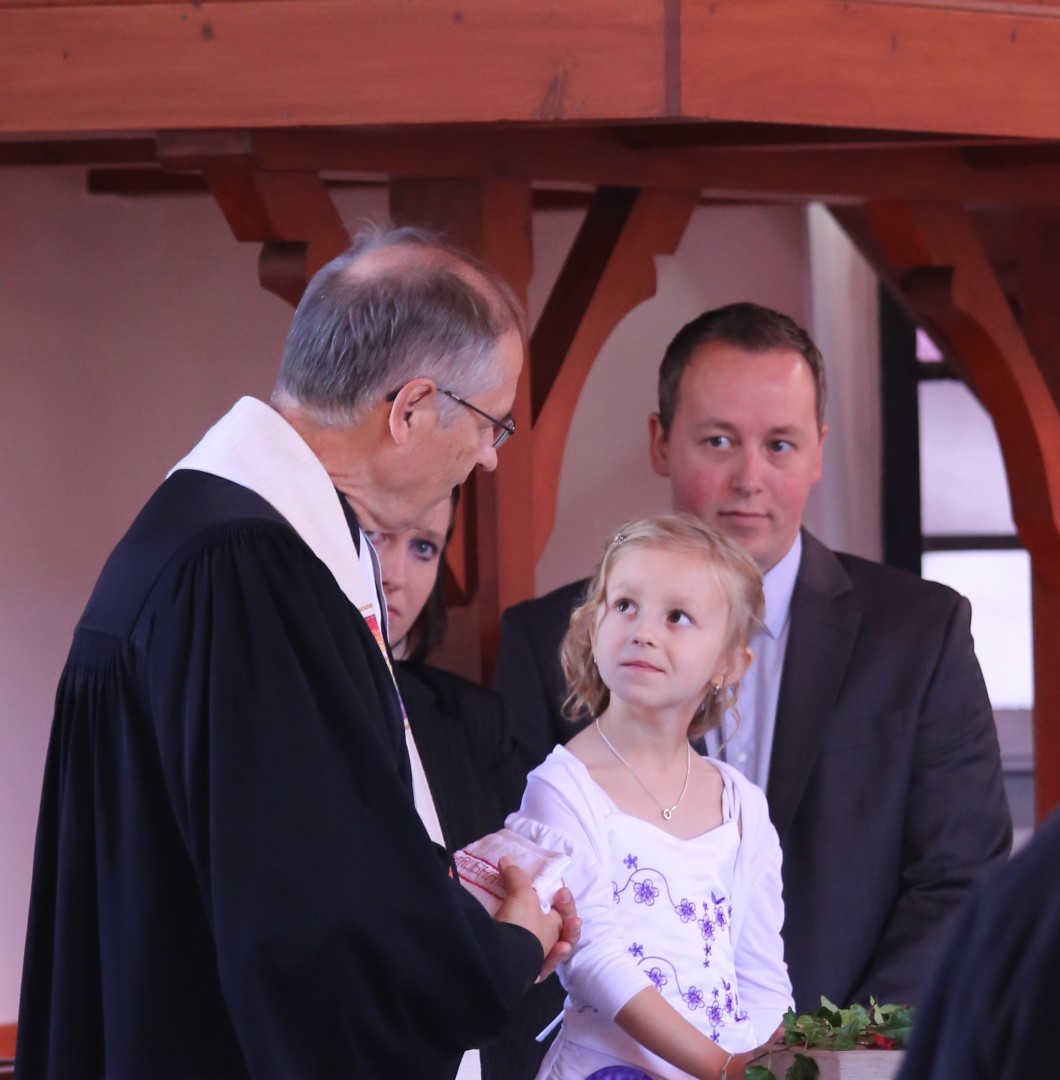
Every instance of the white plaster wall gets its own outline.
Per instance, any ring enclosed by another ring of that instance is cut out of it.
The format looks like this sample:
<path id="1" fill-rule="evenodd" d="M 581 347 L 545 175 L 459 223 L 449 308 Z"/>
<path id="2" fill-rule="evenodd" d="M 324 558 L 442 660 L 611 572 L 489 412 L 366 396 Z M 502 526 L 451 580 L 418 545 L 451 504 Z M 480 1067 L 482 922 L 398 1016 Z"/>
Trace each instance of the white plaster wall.
<path id="1" fill-rule="evenodd" d="M 5 505 L 0 527 L 0 914 L 0 1025 L 16 1018 L 36 815 L 54 691 L 72 631 L 104 558 L 165 472 L 238 395 L 268 393 L 291 312 L 256 284 L 257 246 L 236 244 L 214 203 L 204 195 L 127 199 L 86 195 L 79 169 L 0 169 L 0 487 Z M 698 210 L 674 258 L 659 259 L 660 295 L 623 320 L 595 366 L 576 413 L 561 483 L 558 525 L 538 569 L 538 589 L 548 589 L 589 571 L 606 531 L 629 515 L 667 507 L 667 486 L 649 471 L 645 420 L 655 397 L 655 374 L 662 348 L 679 326 L 707 307 L 747 297 L 777 307 L 807 322 L 811 314 L 808 226 L 802 209 L 715 207 Z M 578 224 L 578 213 L 540 214 L 534 228 L 538 272 L 531 287 L 530 312 L 536 315 Z M 346 221 L 386 212 L 383 191 L 349 191 L 338 200 Z"/>
<path id="2" fill-rule="evenodd" d="M 808 208 L 811 313 L 807 326 L 824 357 L 829 389 L 826 417 L 827 431 L 822 480 L 810 496 L 805 519 L 808 528 L 834 548 L 874 559 L 882 559 L 881 442 L 878 278 L 824 206 L 814 205 Z"/>

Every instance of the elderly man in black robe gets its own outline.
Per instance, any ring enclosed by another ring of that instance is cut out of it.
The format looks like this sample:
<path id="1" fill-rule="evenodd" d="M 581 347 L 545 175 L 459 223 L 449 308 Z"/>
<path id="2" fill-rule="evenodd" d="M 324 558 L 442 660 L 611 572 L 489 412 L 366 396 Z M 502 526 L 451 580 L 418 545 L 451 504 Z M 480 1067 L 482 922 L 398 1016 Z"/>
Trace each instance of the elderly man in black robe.
<path id="1" fill-rule="evenodd" d="M 362 530 L 395 531 L 441 500 L 476 467 L 495 468 L 525 350 L 525 323 L 511 293 L 495 275 L 419 232 L 371 232 L 314 277 L 294 318 L 271 403 L 243 398 L 170 473 L 110 556 L 78 626 L 58 691 L 40 813 L 20 1011 L 16 1074 L 26 1080 L 97 1077 L 125 1080 L 352 1077 L 430 1080 L 454 1076 L 463 1050 L 495 1035 L 535 976 L 568 954 L 578 928 L 568 892 L 544 915 L 525 874 L 508 867 L 509 897 L 494 922 L 453 877 L 451 863 L 428 836 L 433 811 L 391 672 L 377 570 Z"/>

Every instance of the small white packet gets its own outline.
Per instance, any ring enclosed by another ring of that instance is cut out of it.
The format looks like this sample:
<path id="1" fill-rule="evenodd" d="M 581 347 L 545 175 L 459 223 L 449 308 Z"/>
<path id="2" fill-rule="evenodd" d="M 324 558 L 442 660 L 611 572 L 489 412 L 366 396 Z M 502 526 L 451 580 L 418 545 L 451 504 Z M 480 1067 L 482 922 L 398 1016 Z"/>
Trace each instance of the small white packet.
<path id="1" fill-rule="evenodd" d="M 531 879 L 544 913 L 550 911 L 555 895 L 564 884 L 562 874 L 571 860 L 567 854 L 546 849 L 507 828 L 475 841 L 456 852 L 453 856 L 461 884 L 478 899 L 491 915 L 495 915 L 507 893 L 500 875 L 499 860 L 508 855 Z"/>

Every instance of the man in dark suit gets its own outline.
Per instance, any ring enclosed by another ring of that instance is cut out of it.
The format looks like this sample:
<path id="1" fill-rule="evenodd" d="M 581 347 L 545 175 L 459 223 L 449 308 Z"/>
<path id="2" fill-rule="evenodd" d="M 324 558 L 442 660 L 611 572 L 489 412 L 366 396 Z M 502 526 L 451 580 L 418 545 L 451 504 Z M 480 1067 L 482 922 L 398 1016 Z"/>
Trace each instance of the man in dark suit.
<path id="1" fill-rule="evenodd" d="M 821 472 L 825 380 L 820 353 L 807 334 L 787 317 L 750 303 L 708 312 L 683 328 L 668 348 L 659 373 L 659 410 L 649 421 L 654 470 L 671 481 L 674 509 L 691 512 L 734 540 L 754 557 L 765 577 L 766 619 L 751 645 L 757 658 L 742 686 L 739 713 L 708 739 L 708 751 L 724 757 L 765 788 L 784 852 L 785 945 L 798 1010 L 817 1009 L 822 993 L 840 1005 L 874 996 L 881 1000 L 913 1003 L 944 942 L 950 920 L 975 882 L 1010 852 L 1011 828 L 991 707 L 973 648 L 968 601 L 948 588 L 863 559 L 831 551 L 801 528 L 806 498 Z M 496 676 L 529 766 L 575 731 L 560 715 L 565 691 L 556 653 L 583 582 L 505 612 Z"/>

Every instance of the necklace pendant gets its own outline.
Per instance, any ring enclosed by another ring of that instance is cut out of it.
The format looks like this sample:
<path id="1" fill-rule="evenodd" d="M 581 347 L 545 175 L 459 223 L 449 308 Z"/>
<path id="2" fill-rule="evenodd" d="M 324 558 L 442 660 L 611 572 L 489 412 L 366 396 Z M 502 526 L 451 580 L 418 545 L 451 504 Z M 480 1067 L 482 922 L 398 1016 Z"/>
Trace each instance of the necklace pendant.
<path id="1" fill-rule="evenodd" d="M 662 811 L 662 816 L 666 821 L 670 821 L 672 817 L 672 809 L 668 808 L 664 808 Z"/>

